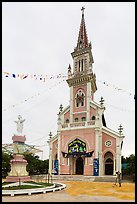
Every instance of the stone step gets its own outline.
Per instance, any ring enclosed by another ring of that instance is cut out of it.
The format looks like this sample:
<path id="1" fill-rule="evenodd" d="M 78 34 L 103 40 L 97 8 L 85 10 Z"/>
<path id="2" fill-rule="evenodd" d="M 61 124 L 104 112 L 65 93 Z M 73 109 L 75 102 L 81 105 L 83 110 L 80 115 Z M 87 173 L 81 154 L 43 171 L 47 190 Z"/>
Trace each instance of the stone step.
<path id="1" fill-rule="evenodd" d="M 55 180 L 62 181 L 83 181 L 98 182 L 115 182 L 116 176 L 93 176 L 77 175 L 51 175 L 53 176 L 49 176 L 49 180 L 57 181 Z M 32 176 L 32 179 L 36 180 L 43 179 L 48 180 L 48 175 L 38 175 L 36 176 Z"/>
<path id="2" fill-rule="evenodd" d="M 71 181 L 69 180 L 73 181 L 71 180 L 76 181 L 89 181 L 104 182 L 115 182 L 115 178 L 117 177 L 113 176 L 91 176 L 75 175 L 52 175 L 52 179 L 55 180 L 62 180 Z"/>

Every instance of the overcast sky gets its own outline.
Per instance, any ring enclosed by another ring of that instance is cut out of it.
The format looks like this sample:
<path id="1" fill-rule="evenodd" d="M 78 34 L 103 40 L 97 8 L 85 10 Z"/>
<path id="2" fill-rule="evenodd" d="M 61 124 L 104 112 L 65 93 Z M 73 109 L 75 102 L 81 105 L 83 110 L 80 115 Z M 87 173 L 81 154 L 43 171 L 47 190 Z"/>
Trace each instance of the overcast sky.
<path id="1" fill-rule="evenodd" d="M 12 137 L 16 130 L 16 125 L 15 121 L 20 113 L 26 120 L 24 123 L 24 133 L 26 136 L 26 144 L 30 144 L 38 146 L 44 152 L 39 154 L 42 159 L 47 159 L 49 155 L 49 148 L 47 142 L 50 130 L 55 136 L 57 128 L 57 116 L 60 104 L 64 107 L 69 106 L 69 88 L 66 81 L 61 78 L 48 79 L 44 81 L 39 78 L 30 77 L 36 75 L 49 76 L 61 74 L 66 75 L 69 63 L 73 67 L 71 53 L 76 45 L 81 21 L 81 7 L 85 6 L 85 19 L 88 39 L 92 44 L 92 51 L 94 60 L 93 71 L 96 75 L 98 89 L 95 94 L 95 100 L 98 104 L 101 96 L 103 96 L 106 109 L 104 113 L 107 127 L 116 131 L 121 123 L 123 127 L 124 139 L 122 155 L 127 156 L 135 153 L 135 102 L 134 98 L 135 90 L 135 2 L 40 2 L 3 2 L 2 5 L 2 117 L 2 143 L 12 143 Z M 28 78 L 22 79 L 16 75 L 28 74 Z M 8 72 L 10 77 L 6 77 L 5 72 Z M 16 78 L 11 75 L 15 74 Z"/>

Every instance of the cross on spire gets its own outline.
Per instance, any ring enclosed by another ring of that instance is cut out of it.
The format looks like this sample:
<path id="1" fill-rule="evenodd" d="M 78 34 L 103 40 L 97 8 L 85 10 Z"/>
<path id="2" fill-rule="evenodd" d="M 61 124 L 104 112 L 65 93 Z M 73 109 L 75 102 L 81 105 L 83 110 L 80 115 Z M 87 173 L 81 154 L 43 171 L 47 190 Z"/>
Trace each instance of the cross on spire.
<path id="1" fill-rule="evenodd" d="M 80 27 L 78 39 L 77 45 L 77 49 L 81 49 L 89 47 L 88 46 L 88 39 L 86 31 L 85 21 L 84 16 L 84 9 L 86 8 L 82 7 L 81 9 L 82 13 L 82 17 Z"/>
<path id="2" fill-rule="evenodd" d="M 82 7 L 81 9 L 82 13 L 83 16 L 84 14 L 84 9 L 86 8 Z"/>

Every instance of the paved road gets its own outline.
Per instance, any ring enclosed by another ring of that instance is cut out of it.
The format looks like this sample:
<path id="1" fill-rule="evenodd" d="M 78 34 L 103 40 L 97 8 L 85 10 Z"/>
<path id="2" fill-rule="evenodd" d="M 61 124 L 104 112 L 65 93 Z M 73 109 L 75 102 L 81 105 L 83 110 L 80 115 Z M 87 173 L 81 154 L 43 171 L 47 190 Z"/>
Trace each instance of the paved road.
<path id="1" fill-rule="evenodd" d="M 68 193 L 67 193 L 66 189 L 63 190 L 54 192 L 54 193 L 39 194 L 32 194 L 31 196 L 27 195 L 18 195 L 13 197 L 9 196 L 3 196 L 2 198 L 2 202 L 134 202 L 136 201 L 126 200 L 122 200 L 114 197 L 102 196 L 94 196 L 82 195 L 72 196 Z M 63 182 L 67 185 L 68 187 L 67 182 Z"/>
<path id="2" fill-rule="evenodd" d="M 60 190 L 62 191 L 54 192 L 55 193 L 40 194 L 28 196 L 29 195 L 19 196 L 10 197 L 8 196 L 2 197 L 2 202 L 131 202 L 131 200 L 124 200 L 118 199 L 114 197 L 98 196 L 92 196 L 84 195 L 72 196 L 65 192 L 65 190 Z"/>

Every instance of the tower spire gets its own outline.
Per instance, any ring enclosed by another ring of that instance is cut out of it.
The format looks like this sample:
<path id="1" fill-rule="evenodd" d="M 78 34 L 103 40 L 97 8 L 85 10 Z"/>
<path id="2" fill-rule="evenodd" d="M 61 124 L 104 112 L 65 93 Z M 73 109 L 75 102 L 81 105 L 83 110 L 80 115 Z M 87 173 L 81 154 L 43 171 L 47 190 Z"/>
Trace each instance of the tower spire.
<path id="1" fill-rule="evenodd" d="M 82 17 L 80 27 L 78 39 L 77 44 L 77 48 L 78 50 L 81 49 L 88 47 L 88 39 L 86 31 L 85 21 L 84 16 L 84 12 L 85 8 L 83 6 L 81 9 L 82 13 Z"/>

